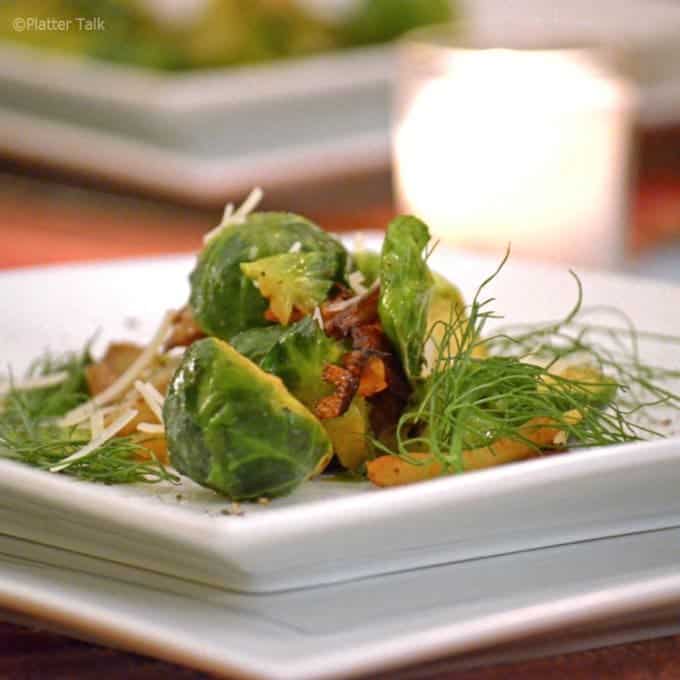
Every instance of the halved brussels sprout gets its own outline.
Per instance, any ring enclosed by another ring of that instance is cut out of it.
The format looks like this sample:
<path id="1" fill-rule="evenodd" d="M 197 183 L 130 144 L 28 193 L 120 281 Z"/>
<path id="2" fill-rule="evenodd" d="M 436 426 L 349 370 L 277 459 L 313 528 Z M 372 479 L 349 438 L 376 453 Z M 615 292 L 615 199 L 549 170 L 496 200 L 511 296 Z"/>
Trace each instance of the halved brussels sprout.
<path id="1" fill-rule="evenodd" d="M 289 213 L 263 213 L 252 213 L 243 224 L 230 226 L 208 243 L 200 255 L 196 267 L 190 276 L 191 292 L 189 303 L 195 319 L 206 334 L 228 340 L 241 331 L 269 325 L 264 315 L 269 303 L 250 279 L 243 274 L 240 267 L 241 263 L 289 252 L 293 246 L 301 253 L 320 252 L 335 257 L 336 264 L 332 278 L 339 281 L 343 279 L 346 265 L 346 251 L 338 241 L 305 218 Z"/>
<path id="2" fill-rule="evenodd" d="M 256 284 L 262 296 L 269 300 L 271 311 L 281 325 L 288 325 L 295 309 L 305 315 L 310 314 L 325 299 L 337 273 L 337 255 L 331 252 L 293 252 L 268 257 L 240 265 L 242 272 Z"/>
<path id="3" fill-rule="evenodd" d="M 235 500 L 247 500 L 288 494 L 307 478 L 322 471 L 332 456 L 331 442 L 319 421 L 297 400 L 291 395 L 278 378 L 266 373 L 227 344 L 214 338 L 207 338 L 190 345 L 170 385 L 163 410 L 170 461 L 177 470 L 200 484 L 214 489 Z"/>
<path id="4" fill-rule="evenodd" d="M 430 238 L 428 228 L 423 222 L 412 216 L 400 216 L 389 224 L 381 255 L 379 317 L 384 331 L 392 343 L 400 358 L 406 375 L 411 382 L 420 377 L 423 365 L 423 347 L 427 331 L 428 312 L 434 288 L 434 279 L 423 256 L 423 252 Z"/>

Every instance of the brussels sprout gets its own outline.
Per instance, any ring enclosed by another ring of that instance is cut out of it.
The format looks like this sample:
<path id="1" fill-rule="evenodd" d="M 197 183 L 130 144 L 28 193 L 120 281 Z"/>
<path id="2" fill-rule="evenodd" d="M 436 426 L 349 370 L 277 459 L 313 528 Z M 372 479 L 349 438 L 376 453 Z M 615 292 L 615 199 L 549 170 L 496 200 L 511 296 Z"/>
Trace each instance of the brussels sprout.
<path id="1" fill-rule="evenodd" d="M 289 324 L 294 309 L 309 315 L 326 297 L 331 286 L 337 269 L 337 255 L 331 252 L 296 252 L 271 256 L 240 265 L 242 272 L 250 279 L 256 283 L 262 296 L 269 300 L 271 310 L 278 321 L 285 326 Z"/>
<path id="2" fill-rule="evenodd" d="M 170 461 L 177 470 L 200 484 L 214 489 L 237 501 L 288 494 L 307 478 L 322 471 L 332 455 L 332 446 L 327 434 L 317 419 L 289 393 L 279 379 L 266 373 L 227 344 L 214 338 L 207 338 L 190 345 L 170 385 L 163 410 Z"/>
<path id="3" fill-rule="evenodd" d="M 337 363 L 347 350 L 340 342 L 326 336 L 314 319 L 307 317 L 287 328 L 260 363 L 262 369 L 279 377 L 291 393 L 309 408 L 313 408 L 320 399 L 333 391 L 332 386 L 322 380 L 322 373 L 325 365 Z"/>
<path id="4" fill-rule="evenodd" d="M 378 313 L 384 331 L 394 346 L 401 360 L 406 376 L 412 382 L 420 376 L 423 363 L 423 347 L 427 331 L 428 312 L 434 288 L 434 279 L 423 257 L 423 252 L 429 240 L 429 231 L 424 223 L 412 216 L 403 216 L 395 219 L 389 225 L 382 249 L 380 271 L 381 285 Z"/>
<path id="5" fill-rule="evenodd" d="M 324 252 L 336 257 L 336 266 L 332 279 L 343 280 L 346 263 L 346 251 L 340 243 L 311 222 L 293 213 L 252 213 L 243 224 L 230 226 L 208 243 L 200 255 L 196 267 L 190 276 L 191 292 L 189 303 L 193 313 L 200 326 L 207 334 L 228 340 L 241 331 L 268 325 L 264 315 L 268 302 L 249 278 L 242 273 L 240 264 L 287 252 L 297 243 L 300 252 Z"/>
<path id="6" fill-rule="evenodd" d="M 381 261 L 380 254 L 372 251 L 362 250 L 352 254 L 352 260 L 356 271 L 359 271 L 363 277 L 363 286 L 370 287 L 380 275 L 380 263 Z"/>
<path id="7" fill-rule="evenodd" d="M 277 324 L 275 325 L 250 329 L 239 333 L 230 340 L 230 344 L 241 354 L 250 360 L 259 365 L 262 360 L 276 344 L 286 328 Z"/>

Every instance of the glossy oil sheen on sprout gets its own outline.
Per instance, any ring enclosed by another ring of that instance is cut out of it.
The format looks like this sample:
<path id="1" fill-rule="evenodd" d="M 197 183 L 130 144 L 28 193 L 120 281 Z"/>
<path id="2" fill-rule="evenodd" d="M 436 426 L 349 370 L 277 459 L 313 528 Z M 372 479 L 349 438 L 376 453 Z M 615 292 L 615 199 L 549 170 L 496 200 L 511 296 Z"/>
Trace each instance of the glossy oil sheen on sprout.
<path id="1" fill-rule="evenodd" d="M 214 338 L 207 338 L 193 344 L 187 351 L 170 385 L 163 410 L 170 461 L 177 470 L 200 484 L 214 489 L 235 500 L 245 500 L 286 495 L 302 482 L 323 468 L 332 454 L 331 442 L 319 421 L 298 401 L 290 394 L 279 379 L 266 373 L 227 344 Z"/>

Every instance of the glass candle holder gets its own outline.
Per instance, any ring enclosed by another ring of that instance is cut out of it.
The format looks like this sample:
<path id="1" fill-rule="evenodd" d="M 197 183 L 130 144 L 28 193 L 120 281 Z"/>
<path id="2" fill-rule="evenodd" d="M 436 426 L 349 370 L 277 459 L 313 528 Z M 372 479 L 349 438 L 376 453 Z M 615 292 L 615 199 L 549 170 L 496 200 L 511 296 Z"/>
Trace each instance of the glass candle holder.
<path id="1" fill-rule="evenodd" d="M 396 195 L 401 210 L 421 217 L 439 239 L 454 246 L 502 253 L 510 243 L 514 255 L 592 267 L 617 268 L 624 260 L 627 238 L 627 191 L 635 92 L 608 52 L 591 46 L 544 46 L 515 38 L 512 42 L 493 36 L 466 36 L 461 29 L 437 27 L 413 33 L 400 44 L 393 128 L 393 157 Z"/>

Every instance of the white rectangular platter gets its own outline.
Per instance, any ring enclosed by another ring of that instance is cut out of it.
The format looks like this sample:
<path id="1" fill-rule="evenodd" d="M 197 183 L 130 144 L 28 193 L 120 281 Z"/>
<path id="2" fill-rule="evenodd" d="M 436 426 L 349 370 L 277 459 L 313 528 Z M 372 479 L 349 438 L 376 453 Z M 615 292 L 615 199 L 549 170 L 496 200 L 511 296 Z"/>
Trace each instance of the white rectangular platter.
<path id="1" fill-rule="evenodd" d="M 680 525 L 680 439 L 673 435 L 667 439 L 575 452 L 397 489 L 377 490 L 366 485 L 316 480 L 268 507 L 246 505 L 243 516 L 226 515 L 227 500 L 187 482 L 182 486 L 106 487 L 76 481 L 0 460 L 0 518 L 4 533 L 219 587 L 250 592 L 271 591 L 322 584 L 553 545 Z M 192 258 L 165 258 L 7 272 L 0 276 L 0 344 L 4 358 L 19 370 L 47 346 L 55 351 L 79 347 L 98 328 L 102 329 L 101 345 L 110 338 L 145 338 L 165 309 L 184 303 Z M 559 317 L 569 310 L 576 294 L 571 278 L 565 270 L 519 263 L 509 264 L 493 284 L 496 307 L 510 321 L 536 321 Z M 645 329 L 680 336 L 680 318 L 668 311 L 680 309 L 680 288 L 605 274 L 583 273 L 584 293 L 588 305 L 616 304 Z M 441 251 L 432 256 L 431 264 L 460 285 L 468 300 L 481 281 L 497 266 L 495 260 Z M 647 348 L 650 361 L 680 368 L 680 345 L 664 344 Z M 141 320 L 132 330 L 130 318 Z"/>

